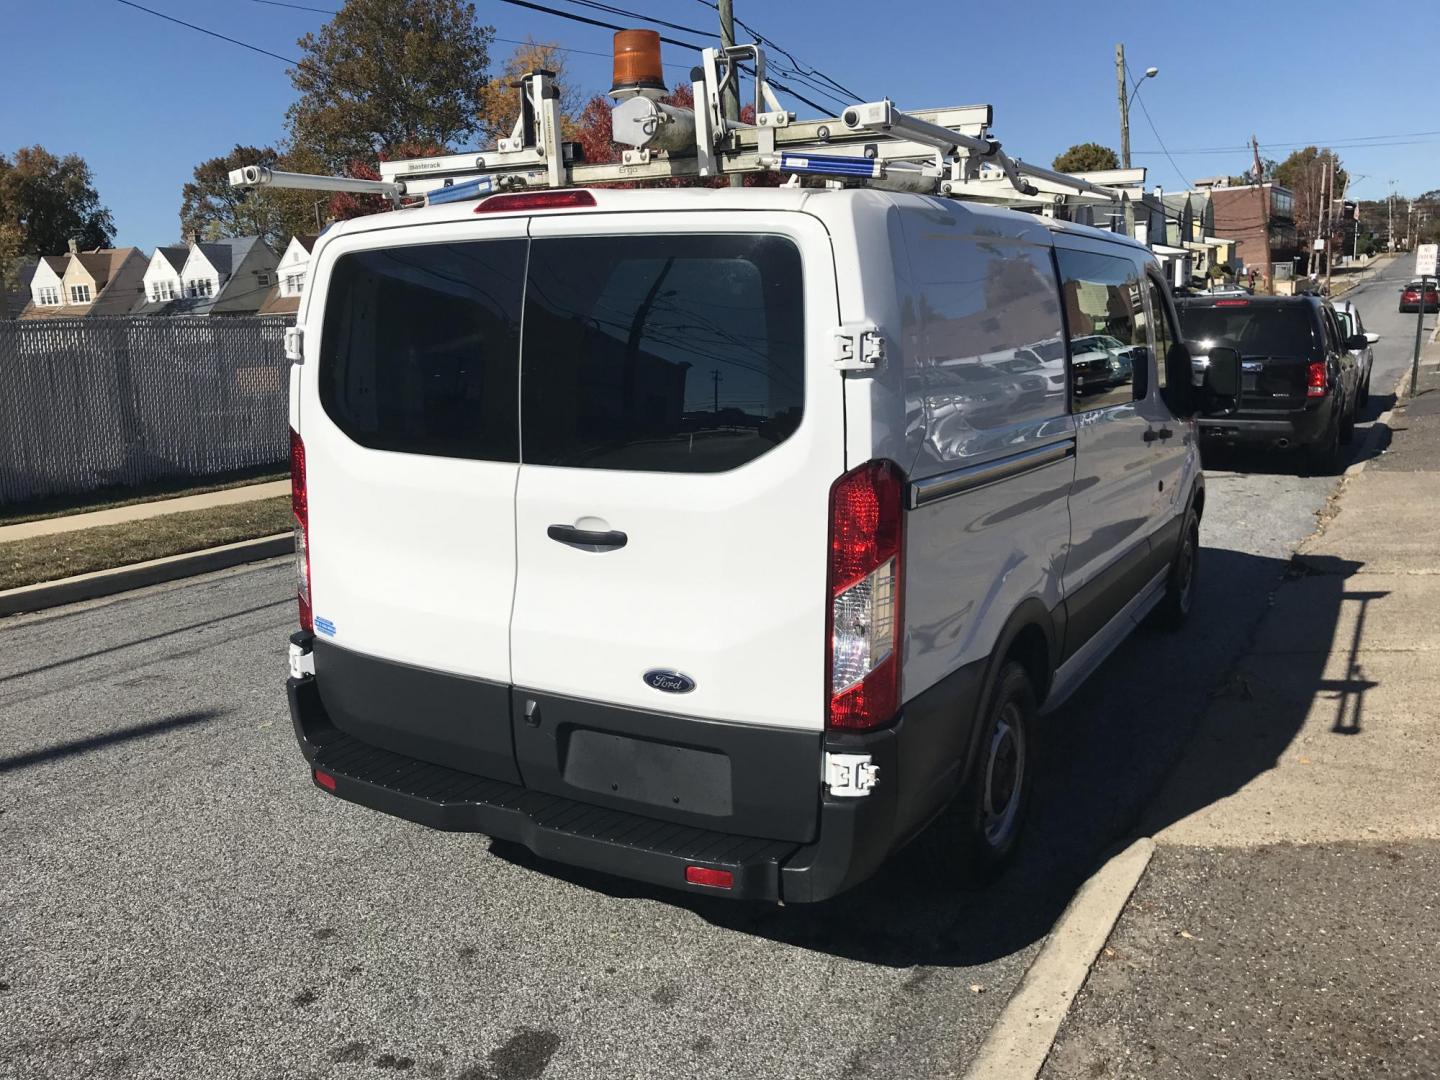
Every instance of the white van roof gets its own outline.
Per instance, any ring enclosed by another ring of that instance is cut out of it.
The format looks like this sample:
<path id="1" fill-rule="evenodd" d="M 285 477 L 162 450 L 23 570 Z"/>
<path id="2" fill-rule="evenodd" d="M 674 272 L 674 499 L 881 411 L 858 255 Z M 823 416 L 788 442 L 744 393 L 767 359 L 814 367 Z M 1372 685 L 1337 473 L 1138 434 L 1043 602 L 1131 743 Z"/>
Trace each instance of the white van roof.
<path id="1" fill-rule="evenodd" d="M 1046 244 L 1049 230 L 1060 229 L 1128 243 L 1143 250 L 1143 246 L 1117 234 L 1049 219 L 1034 214 L 972 201 L 863 188 L 831 189 L 809 188 L 690 188 L 620 189 L 598 187 L 585 189 L 595 198 L 595 209 L 520 210 L 496 212 L 494 217 L 598 212 L 655 213 L 684 211 L 805 212 L 833 226 L 871 207 L 926 204 L 940 209 L 977 232 L 993 231 L 1011 238 Z M 335 223 L 321 234 L 327 238 L 398 227 L 470 220 L 479 202 L 469 200 L 381 213 Z"/>

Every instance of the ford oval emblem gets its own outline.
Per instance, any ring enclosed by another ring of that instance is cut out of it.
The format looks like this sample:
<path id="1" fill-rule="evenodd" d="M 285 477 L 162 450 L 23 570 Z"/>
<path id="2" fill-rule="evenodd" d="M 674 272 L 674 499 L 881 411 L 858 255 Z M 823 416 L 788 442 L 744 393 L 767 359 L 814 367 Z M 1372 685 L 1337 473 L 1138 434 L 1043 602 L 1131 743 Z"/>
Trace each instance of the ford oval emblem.
<path id="1" fill-rule="evenodd" d="M 654 689 L 669 693 L 689 693 L 695 689 L 695 682 L 689 677 L 679 672 L 667 670 L 651 670 L 644 674 L 643 679 L 646 684 Z"/>

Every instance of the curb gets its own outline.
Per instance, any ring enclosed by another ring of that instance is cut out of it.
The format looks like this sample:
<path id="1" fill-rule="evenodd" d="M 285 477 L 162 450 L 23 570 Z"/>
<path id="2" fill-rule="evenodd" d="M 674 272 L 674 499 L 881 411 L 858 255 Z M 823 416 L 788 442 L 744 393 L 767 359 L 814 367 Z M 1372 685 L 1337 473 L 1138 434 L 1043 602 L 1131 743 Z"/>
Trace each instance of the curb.
<path id="1" fill-rule="evenodd" d="M 1378 416 L 1368 429 L 1366 443 L 1378 438 L 1377 432 L 1383 427 L 1388 429 L 1395 411 L 1400 407 L 1400 403 L 1407 395 L 1411 379 L 1411 371 L 1407 368 L 1395 388 L 1395 405 Z M 1360 475 L 1375 457 L 1369 457 L 1355 462 L 1346 468 L 1343 474 L 1346 478 Z"/>
<path id="2" fill-rule="evenodd" d="M 106 596 L 138 588 L 293 553 L 294 547 L 293 533 L 283 533 L 90 573 L 69 578 L 0 591 L 0 616 L 13 615 Z"/>
<path id="3" fill-rule="evenodd" d="M 1043 1067 L 1070 1007 L 1150 861 L 1156 845 L 1147 837 L 1137 840 L 1104 864 L 1080 889 L 1050 933 L 1049 938 L 1019 984 L 964 1075 L 965 1080 L 1033 1080 Z"/>

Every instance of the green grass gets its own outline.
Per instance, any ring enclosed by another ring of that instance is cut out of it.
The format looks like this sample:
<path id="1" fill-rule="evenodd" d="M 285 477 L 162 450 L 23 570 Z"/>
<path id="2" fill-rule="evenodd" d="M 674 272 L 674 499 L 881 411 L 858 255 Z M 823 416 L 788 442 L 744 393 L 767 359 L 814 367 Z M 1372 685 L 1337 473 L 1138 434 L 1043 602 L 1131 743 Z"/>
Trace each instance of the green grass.
<path id="1" fill-rule="evenodd" d="M 288 531 L 294 525 L 288 495 L 243 503 L 164 515 L 148 519 L 0 543 L 0 591 Z"/>
<path id="2" fill-rule="evenodd" d="M 222 490 L 285 479 L 289 476 L 288 468 L 269 467 L 219 474 L 206 483 L 197 484 L 191 479 L 163 481 L 139 486 L 106 488 L 76 496 L 53 497 L 0 507 L 0 526 L 66 516 L 81 513 Z"/>

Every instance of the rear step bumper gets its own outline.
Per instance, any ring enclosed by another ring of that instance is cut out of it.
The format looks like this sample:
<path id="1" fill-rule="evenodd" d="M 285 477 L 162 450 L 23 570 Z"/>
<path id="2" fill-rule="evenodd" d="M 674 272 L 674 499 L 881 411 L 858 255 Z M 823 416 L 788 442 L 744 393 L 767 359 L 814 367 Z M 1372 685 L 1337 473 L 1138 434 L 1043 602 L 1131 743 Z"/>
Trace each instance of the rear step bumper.
<path id="1" fill-rule="evenodd" d="M 343 799 L 435 829 L 477 832 L 522 845 L 540 857 L 675 889 L 730 898 L 812 903 L 839 894 L 872 874 L 934 807 L 901 806 L 899 779 L 913 766 L 899 757 L 904 717 L 893 727 L 864 736 L 845 736 L 843 751 L 870 753 L 883 781 L 866 797 L 837 799 L 821 793 L 815 841 L 807 843 L 737 835 L 599 805 L 461 771 L 375 746 L 337 728 L 327 715 L 314 674 L 288 679 L 288 697 L 296 736 L 318 787 Z M 730 871 L 734 885 L 727 890 L 686 881 L 686 869 L 693 866 Z M 939 784 L 926 793 L 938 800 L 943 793 Z"/>

